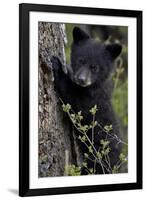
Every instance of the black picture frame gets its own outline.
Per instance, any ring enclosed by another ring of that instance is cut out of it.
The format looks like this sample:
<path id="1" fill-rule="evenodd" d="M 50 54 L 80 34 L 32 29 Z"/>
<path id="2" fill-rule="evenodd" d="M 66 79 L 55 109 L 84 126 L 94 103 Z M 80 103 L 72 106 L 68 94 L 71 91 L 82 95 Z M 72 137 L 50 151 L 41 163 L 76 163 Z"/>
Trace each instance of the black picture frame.
<path id="1" fill-rule="evenodd" d="M 27 4 L 20 4 L 19 7 L 19 196 L 52 195 L 59 194 L 80 193 L 110 191 L 122 190 L 141 189 L 142 187 L 142 11 L 125 10 L 96 8 L 78 7 L 63 6 L 51 5 Z M 29 168 L 29 106 L 30 108 L 29 101 L 29 15 L 30 11 L 49 12 L 57 13 L 58 12 L 63 13 L 67 13 L 95 15 L 113 16 L 126 17 L 132 17 L 136 19 L 137 23 L 137 86 L 137 173 L 137 182 L 133 183 L 113 184 L 103 185 L 77 186 L 73 187 L 51 188 L 35 189 L 30 189 L 29 184 L 29 177 L 30 173 Z"/>

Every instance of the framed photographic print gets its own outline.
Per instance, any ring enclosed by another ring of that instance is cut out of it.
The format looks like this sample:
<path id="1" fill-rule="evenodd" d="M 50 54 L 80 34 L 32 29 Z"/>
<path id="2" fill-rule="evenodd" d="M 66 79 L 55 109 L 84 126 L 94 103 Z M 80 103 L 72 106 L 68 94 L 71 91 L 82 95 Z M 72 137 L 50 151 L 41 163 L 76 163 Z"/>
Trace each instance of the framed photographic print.
<path id="1" fill-rule="evenodd" d="M 29 4 L 20 4 L 20 26 L 20 83 L 19 125 L 20 129 L 19 143 L 20 147 L 19 151 L 19 196 L 45 195 L 75 193 L 122 190 L 137 189 L 142 189 L 142 11 L 122 10 L 95 8 L 61 6 Z"/>

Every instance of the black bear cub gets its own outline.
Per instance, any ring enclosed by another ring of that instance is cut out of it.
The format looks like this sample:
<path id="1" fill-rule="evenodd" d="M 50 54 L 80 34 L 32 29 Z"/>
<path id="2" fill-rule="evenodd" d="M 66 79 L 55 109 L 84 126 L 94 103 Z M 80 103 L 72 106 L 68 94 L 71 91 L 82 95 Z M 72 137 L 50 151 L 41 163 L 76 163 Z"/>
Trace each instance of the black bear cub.
<path id="1" fill-rule="evenodd" d="M 89 149 L 90 143 L 86 145 L 82 142 L 80 142 L 81 150 L 83 154 L 83 158 L 86 153 L 90 154 L 90 159 L 86 159 L 87 166 L 82 168 L 82 174 L 88 174 L 88 169 L 94 168 L 95 174 L 107 173 L 111 173 L 112 169 L 119 159 L 119 155 L 121 151 L 121 148 L 114 136 L 119 136 L 119 126 L 113 110 L 111 102 L 112 88 L 112 83 L 111 76 L 114 69 L 114 62 L 116 58 L 120 55 L 122 48 L 121 44 L 107 44 L 100 43 L 89 37 L 90 36 L 78 27 L 74 27 L 73 32 L 73 41 L 71 49 L 71 60 L 70 69 L 66 75 L 63 70 L 62 71 L 63 66 L 58 57 L 53 56 L 51 60 L 53 68 L 55 81 L 55 87 L 60 97 L 65 104 L 70 104 L 73 109 L 76 113 L 81 111 L 83 116 L 82 124 L 90 124 L 93 117 L 89 110 L 97 104 L 98 111 L 96 113 L 95 118 L 98 123 L 95 127 L 94 141 L 94 145 L 96 153 L 100 152 L 101 146 L 101 141 L 109 141 L 109 149 L 110 151 L 108 155 L 108 163 L 104 162 L 104 157 L 103 160 L 103 165 L 99 158 L 95 165 L 95 154 L 94 150 L 89 153 Z M 112 129 L 111 133 L 107 133 L 104 129 L 105 125 L 112 125 Z M 87 132 L 87 137 L 91 140 L 91 135 L 92 129 Z M 80 132 L 76 130 L 76 135 L 79 136 Z"/>

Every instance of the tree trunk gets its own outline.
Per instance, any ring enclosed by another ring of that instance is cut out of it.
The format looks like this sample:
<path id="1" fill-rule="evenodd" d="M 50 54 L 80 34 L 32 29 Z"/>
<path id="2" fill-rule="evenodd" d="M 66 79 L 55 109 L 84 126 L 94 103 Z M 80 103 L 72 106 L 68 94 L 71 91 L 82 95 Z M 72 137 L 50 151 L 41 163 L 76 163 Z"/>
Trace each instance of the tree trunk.
<path id="1" fill-rule="evenodd" d="M 65 175 L 65 165 L 76 164 L 78 159 L 77 151 L 75 147 L 76 145 L 76 141 L 74 136 L 68 123 L 65 123 L 63 113 L 60 106 L 58 97 L 54 90 L 54 80 L 50 58 L 54 55 L 59 57 L 64 64 L 65 62 L 64 43 L 66 39 L 65 34 L 65 25 L 56 23 L 39 22 L 38 27 L 39 54 L 39 89 L 38 93 L 39 99 L 38 105 L 39 109 L 39 125 L 38 123 L 39 129 L 39 177 L 54 176 L 61 176 Z"/>

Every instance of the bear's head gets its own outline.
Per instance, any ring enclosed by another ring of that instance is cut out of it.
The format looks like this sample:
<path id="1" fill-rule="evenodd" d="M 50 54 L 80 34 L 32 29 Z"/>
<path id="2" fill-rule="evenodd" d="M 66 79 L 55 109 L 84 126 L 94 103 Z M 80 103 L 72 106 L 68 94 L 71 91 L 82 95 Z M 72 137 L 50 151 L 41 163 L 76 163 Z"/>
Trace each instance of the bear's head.
<path id="1" fill-rule="evenodd" d="M 114 44 L 110 44 L 106 45 L 102 43 L 100 43 L 91 38 L 90 38 L 88 34 L 78 27 L 74 27 L 73 32 L 73 41 L 71 51 L 71 65 L 73 72 L 73 79 L 75 83 L 82 87 L 87 87 L 93 85 L 94 83 L 101 84 L 105 81 L 106 81 L 109 76 L 111 73 L 114 67 L 114 62 L 116 58 L 120 55 L 122 49 L 121 45 L 116 43 Z"/>

